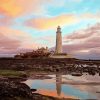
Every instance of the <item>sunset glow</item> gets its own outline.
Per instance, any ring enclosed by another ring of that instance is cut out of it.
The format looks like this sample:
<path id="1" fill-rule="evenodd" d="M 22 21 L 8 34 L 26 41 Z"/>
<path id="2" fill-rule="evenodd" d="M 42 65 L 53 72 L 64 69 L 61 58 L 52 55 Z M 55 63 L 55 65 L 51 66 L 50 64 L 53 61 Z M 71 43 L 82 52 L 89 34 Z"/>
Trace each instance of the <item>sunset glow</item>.
<path id="1" fill-rule="evenodd" d="M 0 56 L 12 56 L 24 50 L 29 51 L 44 46 L 44 47 L 48 46 L 50 49 L 55 47 L 56 31 L 57 26 L 60 25 L 62 29 L 63 41 L 63 51 L 73 55 L 74 56 L 80 58 L 84 58 L 91 59 L 89 58 L 96 59 L 100 59 L 100 31 L 100 5 L 100 0 L 49 0 L 0 0 Z"/>

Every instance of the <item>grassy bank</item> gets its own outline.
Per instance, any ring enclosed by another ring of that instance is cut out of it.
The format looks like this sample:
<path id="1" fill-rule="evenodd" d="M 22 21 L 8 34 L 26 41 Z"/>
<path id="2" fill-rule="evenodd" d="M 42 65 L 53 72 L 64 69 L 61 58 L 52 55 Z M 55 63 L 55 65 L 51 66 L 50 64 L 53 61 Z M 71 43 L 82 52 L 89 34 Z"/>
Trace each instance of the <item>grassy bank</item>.
<path id="1" fill-rule="evenodd" d="M 0 77 L 24 77 L 22 76 L 26 75 L 26 73 L 22 71 L 18 71 L 10 70 L 0 70 Z"/>

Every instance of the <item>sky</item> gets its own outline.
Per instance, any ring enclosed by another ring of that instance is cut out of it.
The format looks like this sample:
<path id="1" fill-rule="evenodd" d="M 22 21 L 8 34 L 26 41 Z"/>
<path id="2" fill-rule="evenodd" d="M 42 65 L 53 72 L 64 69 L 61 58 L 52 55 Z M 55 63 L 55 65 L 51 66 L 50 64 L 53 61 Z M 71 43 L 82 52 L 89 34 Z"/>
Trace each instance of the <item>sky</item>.
<path id="1" fill-rule="evenodd" d="M 100 31 L 100 0 L 0 0 L 0 57 L 5 56 L 11 56 L 20 52 L 22 52 L 29 51 L 33 49 L 37 49 L 39 47 L 44 47 L 49 46 L 47 47 L 51 48 L 55 47 L 56 34 L 57 26 L 60 25 L 62 29 L 63 45 L 63 51 L 68 53 L 76 57 L 84 59 L 100 59 L 100 44 L 99 46 L 100 40 L 100 35 L 99 37 Z"/>

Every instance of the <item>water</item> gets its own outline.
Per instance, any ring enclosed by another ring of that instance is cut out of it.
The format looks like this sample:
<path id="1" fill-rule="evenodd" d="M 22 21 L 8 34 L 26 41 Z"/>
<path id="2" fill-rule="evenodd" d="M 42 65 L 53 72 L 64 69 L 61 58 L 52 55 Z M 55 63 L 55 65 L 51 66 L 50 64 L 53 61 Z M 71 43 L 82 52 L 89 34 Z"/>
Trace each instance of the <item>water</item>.
<path id="1" fill-rule="evenodd" d="M 50 75 L 42 74 L 44 75 L 39 75 L 44 78 L 38 79 L 40 78 L 35 79 L 34 77 L 32 80 L 32 77 L 30 78 L 26 81 L 24 82 L 32 89 L 37 89 L 37 93 L 43 94 L 44 95 L 56 97 L 61 98 L 67 98 L 82 99 L 99 99 L 100 97 L 100 77 L 98 75 L 94 76 L 84 75 L 80 77 L 73 76 L 69 75 L 62 75 L 58 74 L 54 75 Z M 38 73 L 37 76 L 39 76 Z"/>

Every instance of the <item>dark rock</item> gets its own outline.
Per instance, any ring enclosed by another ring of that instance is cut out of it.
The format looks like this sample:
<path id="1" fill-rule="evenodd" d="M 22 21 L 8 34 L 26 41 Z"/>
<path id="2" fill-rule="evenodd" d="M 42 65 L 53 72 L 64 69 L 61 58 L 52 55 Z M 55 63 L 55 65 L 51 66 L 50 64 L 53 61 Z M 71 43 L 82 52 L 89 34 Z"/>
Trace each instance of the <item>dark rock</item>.
<path id="1" fill-rule="evenodd" d="M 19 97 L 24 98 L 28 98 L 28 100 L 32 100 L 33 96 L 31 91 L 29 87 L 25 84 L 23 83 L 15 82 L 7 80 L 4 80 L 0 81 L 0 100 L 3 99 L 1 100 L 6 100 L 1 98 L 12 98 Z"/>
<path id="2" fill-rule="evenodd" d="M 70 75 L 75 76 L 82 76 L 82 73 L 73 73 Z"/>
<path id="3" fill-rule="evenodd" d="M 37 93 L 33 93 L 35 94 L 33 96 L 34 100 L 58 100 L 60 99 L 52 98 L 54 97 L 44 96 Z"/>
<path id="4" fill-rule="evenodd" d="M 0 79 L 0 100 L 73 100 L 69 98 L 67 99 L 62 98 L 64 99 L 62 99 L 49 96 L 42 95 L 37 93 L 33 93 L 33 94 L 31 93 L 36 91 L 36 89 L 30 89 L 26 84 L 17 82 L 11 81 L 7 79 L 2 79 L 2 82 Z"/>
<path id="5" fill-rule="evenodd" d="M 76 72 L 76 71 L 84 73 L 89 73 L 90 75 L 94 75 L 98 73 L 99 75 L 100 71 L 100 60 L 87 60 L 71 59 L 59 59 L 43 58 L 45 59 L 41 58 L 25 59 L 13 59 L 15 58 L 9 59 L 11 58 L 3 59 L 4 58 L 0 59 L 0 69 L 6 69 L 22 71 L 30 70 L 39 71 L 52 72 L 56 73 L 57 72 L 62 73 L 60 72 L 65 72 L 70 74 L 72 72 Z M 23 77 L 26 77 L 24 74 Z"/>
<path id="6" fill-rule="evenodd" d="M 31 89 L 32 93 L 33 92 L 37 91 L 37 89 Z"/>
<path id="7" fill-rule="evenodd" d="M 96 93 L 100 93 L 100 91 L 96 91 Z"/>

